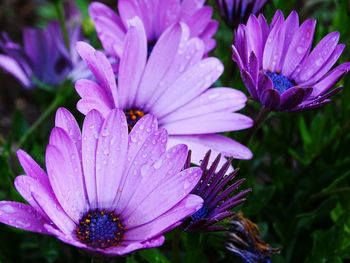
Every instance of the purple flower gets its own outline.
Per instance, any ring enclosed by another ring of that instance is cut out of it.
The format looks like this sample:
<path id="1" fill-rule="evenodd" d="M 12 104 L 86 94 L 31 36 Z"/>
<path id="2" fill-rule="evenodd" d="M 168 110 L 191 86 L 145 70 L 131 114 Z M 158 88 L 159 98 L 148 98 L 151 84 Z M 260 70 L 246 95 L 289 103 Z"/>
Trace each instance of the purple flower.
<path id="1" fill-rule="evenodd" d="M 219 10 L 219 13 L 221 17 L 226 23 L 230 27 L 236 29 L 240 23 L 246 23 L 248 19 L 251 14 L 258 14 L 263 8 L 269 0 L 215 0 L 217 6 Z"/>
<path id="2" fill-rule="evenodd" d="M 231 167 L 231 159 L 227 160 L 219 170 L 218 167 L 222 155 L 218 155 L 210 166 L 209 163 L 211 152 L 209 151 L 204 157 L 200 167 L 202 171 L 202 177 L 192 192 L 192 193 L 203 198 L 204 202 L 202 208 L 192 215 L 187 224 L 186 231 L 223 231 L 228 229 L 226 225 L 216 225 L 217 223 L 221 223 L 226 219 L 231 217 L 235 214 L 232 209 L 244 202 L 246 196 L 252 189 L 247 189 L 238 193 L 234 193 L 240 188 L 245 179 L 236 180 L 238 169 L 228 174 L 227 172 Z M 185 168 L 191 167 L 190 166 L 191 161 L 190 154 L 186 163 Z"/>
<path id="3" fill-rule="evenodd" d="M 331 70 L 345 48 L 345 44 L 338 44 L 339 38 L 339 32 L 333 32 L 324 37 L 312 51 L 311 50 L 316 21 L 308 18 L 300 27 L 298 15 L 294 10 L 285 20 L 281 11 L 277 11 L 269 27 L 263 15 L 256 16 L 251 15 L 246 25 L 240 25 L 236 33 L 233 49 L 233 59 L 240 68 L 242 78 L 253 99 L 261 102 L 263 106 L 271 110 L 280 111 L 298 111 L 315 108 L 329 102 L 331 96 L 338 92 L 340 88 L 331 89 L 350 68 L 350 62 L 339 65 Z"/>
<path id="4" fill-rule="evenodd" d="M 0 37 L 0 67 L 12 75 L 26 88 L 33 88 L 38 85 L 50 85 L 54 86 L 58 85 L 68 78 L 74 81 L 80 78 L 84 78 L 90 76 L 85 66 L 81 61 L 75 50 L 75 45 L 78 40 L 82 40 L 81 27 L 75 23 L 71 23 L 68 29 L 70 44 L 70 52 L 65 45 L 64 39 L 60 28 L 58 22 L 52 22 L 44 29 L 26 27 L 23 31 L 23 47 L 10 39 L 6 33 L 2 33 Z"/>
<path id="5" fill-rule="evenodd" d="M 215 47 L 216 43 L 213 37 L 218 28 L 218 22 L 212 19 L 213 9 L 209 6 L 205 6 L 205 0 L 178 0 L 174 1 L 170 0 L 142 0 L 138 1 L 132 0 L 118 0 L 118 14 L 106 6 L 101 3 L 95 2 L 90 5 L 90 15 L 94 22 L 99 37 L 105 50 L 113 57 L 120 57 L 122 54 L 126 32 L 128 27 L 128 20 L 136 16 L 140 18 L 144 25 L 148 42 L 148 48 L 151 49 L 162 34 L 169 26 L 179 22 L 183 22 L 187 24 L 189 28 L 189 33 L 191 37 L 197 37 L 203 40 L 205 47 L 205 53 L 207 53 Z"/>
<path id="6" fill-rule="evenodd" d="M 104 117 L 109 113 L 111 109 L 119 108 L 125 111 L 130 129 L 142 115 L 149 113 L 155 116 L 158 120 L 160 127 L 167 129 L 169 136 L 169 146 L 181 143 L 187 144 L 192 151 L 194 163 L 198 163 L 210 148 L 214 154 L 221 153 L 225 156 L 231 156 L 241 159 L 250 159 L 252 155 L 249 149 L 233 140 L 215 133 L 245 129 L 252 126 L 252 120 L 246 116 L 234 112 L 244 107 L 246 103 L 246 97 L 242 92 L 229 88 L 209 88 L 223 72 L 223 66 L 217 58 L 204 58 L 204 46 L 202 41 L 197 38 L 189 38 L 187 25 L 183 24 L 176 24 L 167 29 L 156 44 L 148 60 L 147 59 L 147 39 L 141 20 L 136 17 L 129 21 L 130 27 L 125 38 L 125 48 L 121 57 L 117 83 L 110 63 L 104 54 L 96 50 L 84 42 L 79 42 L 77 46 L 78 53 L 87 64 L 93 73 L 97 82 L 86 80 L 79 80 L 76 84 L 76 89 L 81 98 L 77 105 L 78 110 L 85 114 L 93 109 L 100 111 Z"/>
<path id="7" fill-rule="evenodd" d="M 258 226 L 248 219 L 244 217 L 242 213 L 236 213 L 231 222 L 231 226 L 228 235 L 228 241 L 226 245 L 227 249 L 229 250 L 242 259 L 244 263 L 270 263 L 272 255 L 280 252 L 281 249 L 273 248 L 268 244 L 263 241 L 260 236 L 260 232 Z"/>
<path id="8" fill-rule="evenodd" d="M 190 168 L 182 171 L 187 155 L 187 146 L 177 145 L 166 151 L 167 135 L 166 129 L 158 129 L 156 119 L 149 114 L 144 117 L 134 126 L 129 135 L 125 114 L 120 110 L 112 110 L 105 119 L 96 111 L 89 112 L 84 121 L 82 131 L 69 111 L 62 108 L 56 112 L 55 126 L 51 133 L 49 143 L 46 149 L 46 174 L 34 160 L 22 150 L 18 151 L 18 157 L 26 175 L 17 177 L 15 181 L 16 189 L 30 205 L 8 201 L 0 201 L 0 222 L 17 228 L 54 236 L 64 242 L 82 249 L 108 255 L 123 255 L 135 250 L 159 246 L 164 242 L 163 234 L 180 224 L 183 219 L 192 214 L 202 206 L 203 200 L 199 197 L 190 193 L 201 177 L 201 168 Z"/>

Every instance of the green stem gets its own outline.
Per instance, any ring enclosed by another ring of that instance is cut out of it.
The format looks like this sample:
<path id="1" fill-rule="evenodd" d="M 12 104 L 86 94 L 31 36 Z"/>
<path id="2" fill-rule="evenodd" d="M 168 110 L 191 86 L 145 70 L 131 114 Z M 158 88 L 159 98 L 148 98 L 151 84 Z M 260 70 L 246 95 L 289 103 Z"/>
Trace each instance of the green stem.
<path id="1" fill-rule="evenodd" d="M 59 21 L 63 36 L 66 47 L 69 53 L 70 49 L 70 43 L 69 36 L 67 28 L 66 20 L 65 18 L 63 5 L 63 1 L 59 0 L 55 1 L 55 6 Z"/>
<path id="2" fill-rule="evenodd" d="M 244 141 L 245 146 L 246 145 L 249 145 L 249 143 L 261 126 L 265 120 L 266 120 L 270 113 L 270 110 L 266 108 L 263 107 L 259 112 L 255 120 L 254 121 L 254 125 L 249 131 Z"/>
<path id="3" fill-rule="evenodd" d="M 63 96 L 62 96 L 58 93 L 53 101 L 49 106 L 42 114 L 31 126 L 26 132 L 20 139 L 18 144 L 18 148 L 21 148 L 23 145 L 25 143 L 35 130 L 37 130 L 40 126 L 56 109 L 62 102 L 64 98 Z"/>

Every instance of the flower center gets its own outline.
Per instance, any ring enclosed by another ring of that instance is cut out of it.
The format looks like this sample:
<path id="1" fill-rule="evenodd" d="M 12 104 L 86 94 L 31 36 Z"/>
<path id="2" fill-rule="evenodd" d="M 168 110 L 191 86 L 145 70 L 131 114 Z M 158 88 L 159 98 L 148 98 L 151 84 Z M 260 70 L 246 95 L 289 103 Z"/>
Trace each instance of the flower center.
<path id="1" fill-rule="evenodd" d="M 205 218 L 208 214 L 209 211 L 208 210 L 207 206 L 203 205 L 201 209 L 200 209 L 195 213 L 191 216 L 192 222 L 195 222 Z"/>
<path id="2" fill-rule="evenodd" d="M 295 84 L 293 80 L 291 80 L 284 76 L 278 73 L 272 72 L 266 72 L 266 75 L 270 78 L 273 83 L 274 88 L 281 94 L 282 93 L 294 86 L 295 86 Z"/>
<path id="3" fill-rule="evenodd" d="M 145 114 L 146 113 L 142 111 L 137 109 L 132 109 L 128 110 L 125 110 L 126 120 L 127 120 L 129 132 L 131 131 L 131 130 L 134 126 Z"/>
<path id="4" fill-rule="evenodd" d="M 80 220 L 78 225 L 76 229 L 76 235 L 79 240 L 83 243 L 91 247 L 96 248 L 107 248 L 112 246 L 116 246 L 121 240 L 125 231 L 124 227 L 121 223 L 119 219 L 114 213 L 109 211 L 96 209 L 97 210 L 91 210 L 84 215 Z"/>

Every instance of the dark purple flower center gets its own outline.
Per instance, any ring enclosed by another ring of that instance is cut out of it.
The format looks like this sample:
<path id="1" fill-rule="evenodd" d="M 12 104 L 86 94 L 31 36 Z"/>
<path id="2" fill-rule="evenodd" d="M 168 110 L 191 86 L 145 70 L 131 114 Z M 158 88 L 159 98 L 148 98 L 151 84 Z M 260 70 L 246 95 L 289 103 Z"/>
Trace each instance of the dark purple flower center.
<path id="1" fill-rule="evenodd" d="M 135 125 L 145 114 L 145 112 L 137 109 L 129 109 L 124 111 L 125 113 L 128 126 L 129 132 L 131 131 L 131 130 Z"/>
<path id="2" fill-rule="evenodd" d="M 292 87 L 296 86 L 295 85 L 294 81 L 278 73 L 274 72 L 266 72 L 266 75 L 270 78 L 273 83 L 274 88 L 281 94 Z"/>
<path id="3" fill-rule="evenodd" d="M 207 207 L 208 206 L 203 205 L 202 208 L 201 208 L 195 213 L 191 216 L 192 222 L 196 222 L 207 217 L 209 211 Z"/>
<path id="4" fill-rule="evenodd" d="M 81 218 L 77 227 L 75 231 L 78 239 L 83 243 L 91 247 L 96 248 L 106 248 L 118 245 L 122 238 L 125 231 L 124 227 L 121 223 L 118 217 L 113 212 L 109 211 L 96 209 L 88 212 Z"/>

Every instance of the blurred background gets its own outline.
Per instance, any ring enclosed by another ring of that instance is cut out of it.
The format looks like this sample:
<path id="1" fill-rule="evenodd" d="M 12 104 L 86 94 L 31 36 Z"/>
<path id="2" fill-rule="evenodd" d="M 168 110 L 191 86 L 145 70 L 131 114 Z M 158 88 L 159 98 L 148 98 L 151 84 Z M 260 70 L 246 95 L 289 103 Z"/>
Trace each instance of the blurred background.
<path id="1" fill-rule="evenodd" d="M 319 109 L 300 113 L 273 113 L 254 137 L 249 146 L 255 155 L 251 161 L 234 162 L 234 166 L 240 166 L 240 178 L 248 178 L 245 186 L 253 189 L 247 200 L 237 211 L 241 211 L 259 226 L 264 240 L 274 247 L 281 248 L 281 253 L 272 258 L 272 262 L 283 263 L 310 262 L 350 262 L 350 74 L 339 83 L 345 88 L 331 103 Z M 53 122 L 52 113 L 34 132 L 27 135 L 30 126 L 39 118 L 55 97 L 55 92 L 42 89 L 25 89 L 10 75 L 0 69 L 0 200 L 21 200 L 13 186 L 13 178 L 22 173 L 15 156 L 15 151 L 21 146 L 42 165 L 49 132 Z M 0 263 L 17 262 L 90 262 L 89 257 L 76 249 L 65 245 L 53 238 L 17 230 L 0 224 Z M 281 9 L 286 16 L 293 10 L 297 11 L 302 22 L 308 18 L 318 19 L 314 44 L 330 31 L 339 31 L 341 42 L 347 46 L 339 62 L 350 61 L 350 0 L 271 0 L 263 11 L 269 22 L 276 9 Z M 31 0 L 0 0 L 0 32 L 6 31 L 14 41 L 21 43 L 22 29 L 27 26 L 41 27 L 57 17 L 53 3 L 49 1 Z M 222 234 L 203 234 L 199 237 L 195 235 L 182 234 L 182 257 L 185 262 L 242 262 L 225 249 L 226 236 Z M 223 23 L 216 12 L 215 16 L 220 22 L 220 29 L 216 36 L 218 46 L 212 54 L 221 59 L 225 65 L 225 72 L 217 84 L 240 89 L 248 95 L 242 83 L 237 69 L 231 58 L 232 30 Z M 107 260 L 100 258 L 100 262 L 171 262 L 171 245 L 168 241 L 163 248 L 134 253 L 130 257 Z M 76 3 L 83 16 L 83 28 L 85 35 L 96 48 L 100 47 L 92 23 L 88 17 L 87 9 L 89 0 L 77 0 Z M 75 108 L 78 96 L 74 92 L 59 105 L 69 108 L 77 118 L 82 118 Z M 250 101 L 243 112 L 252 118 L 256 117 L 259 107 L 257 103 Z M 240 141 L 246 136 L 246 130 L 229 135 Z M 103 2 L 115 8 L 118 1 L 108 0 Z M 19 143 L 25 134 L 28 138 L 20 145 Z M 65 81 L 64 85 L 72 87 L 72 83 Z M 214 0 L 207 3 L 215 8 Z M 172 240 L 171 232 L 167 239 Z"/>

